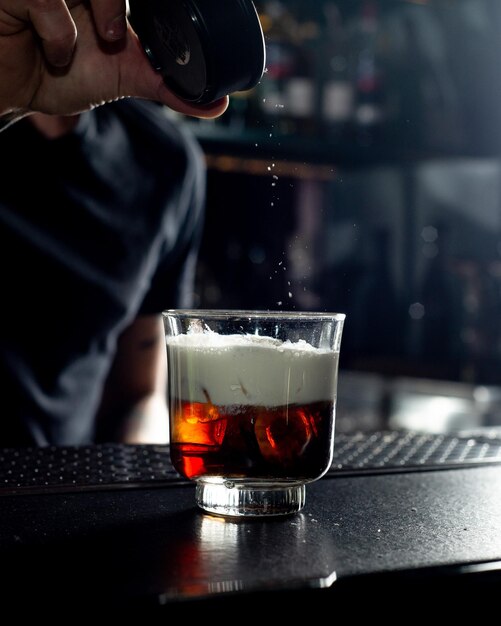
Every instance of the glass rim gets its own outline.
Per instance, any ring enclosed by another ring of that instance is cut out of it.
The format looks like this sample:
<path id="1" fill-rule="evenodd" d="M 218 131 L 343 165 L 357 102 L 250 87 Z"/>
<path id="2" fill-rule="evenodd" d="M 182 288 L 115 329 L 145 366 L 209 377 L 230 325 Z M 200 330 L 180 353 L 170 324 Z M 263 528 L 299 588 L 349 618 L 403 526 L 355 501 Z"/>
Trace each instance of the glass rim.
<path id="1" fill-rule="evenodd" d="M 300 311 L 260 310 L 232 309 L 180 309 L 169 309 L 162 311 L 162 316 L 167 317 L 176 316 L 180 318 L 197 318 L 206 317 L 223 319 L 228 318 L 269 319 L 298 320 L 302 318 L 306 320 L 327 321 L 344 321 L 346 317 L 346 313 L 332 312 Z"/>

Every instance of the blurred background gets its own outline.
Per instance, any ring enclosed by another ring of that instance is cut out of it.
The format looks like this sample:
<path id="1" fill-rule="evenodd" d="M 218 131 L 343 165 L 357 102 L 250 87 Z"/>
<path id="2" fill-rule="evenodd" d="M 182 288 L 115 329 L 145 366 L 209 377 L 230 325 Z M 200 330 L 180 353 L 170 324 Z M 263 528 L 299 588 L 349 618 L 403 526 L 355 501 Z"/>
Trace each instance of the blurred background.
<path id="1" fill-rule="evenodd" d="M 265 34 L 267 59 L 265 75 L 256 89 L 232 96 L 229 111 L 218 120 L 186 120 L 201 141 L 209 168 L 207 220 L 199 265 L 196 297 L 197 307 L 335 311 L 347 313 L 342 346 L 337 428 L 344 431 L 383 428 L 416 428 L 432 432 L 469 431 L 500 433 L 501 409 L 501 2 L 494 0 L 264 0 L 255 2 Z"/>

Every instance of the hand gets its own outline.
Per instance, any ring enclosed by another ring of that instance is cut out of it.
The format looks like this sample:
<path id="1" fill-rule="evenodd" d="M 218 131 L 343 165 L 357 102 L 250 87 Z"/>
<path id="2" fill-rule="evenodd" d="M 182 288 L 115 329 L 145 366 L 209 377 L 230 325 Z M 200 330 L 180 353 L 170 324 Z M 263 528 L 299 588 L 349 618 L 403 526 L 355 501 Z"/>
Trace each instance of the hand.
<path id="1" fill-rule="evenodd" d="M 183 114 L 204 118 L 214 118 L 223 113 L 228 104 L 227 96 L 209 105 L 197 105 L 188 103 L 175 96 L 165 85 L 161 76 L 153 70 L 134 32 L 126 20 L 124 0 L 0 0 L 0 115 L 16 118 L 32 112 L 67 115 L 77 113 L 123 97 L 136 97 L 158 101 Z"/>

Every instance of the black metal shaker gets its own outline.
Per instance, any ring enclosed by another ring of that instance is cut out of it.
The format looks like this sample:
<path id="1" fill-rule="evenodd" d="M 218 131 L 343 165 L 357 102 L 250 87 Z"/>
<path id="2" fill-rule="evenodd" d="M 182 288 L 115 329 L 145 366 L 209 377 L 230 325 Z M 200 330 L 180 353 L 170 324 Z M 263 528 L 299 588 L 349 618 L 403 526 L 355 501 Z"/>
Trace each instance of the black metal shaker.
<path id="1" fill-rule="evenodd" d="M 129 0 L 129 19 L 152 65 L 162 76 L 167 86 L 177 95 L 187 101 L 200 104 L 209 103 L 231 93 L 250 89 L 258 83 L 263 75 L 266 59 L 264 37 L 257 11 L 252 0 Z"/>

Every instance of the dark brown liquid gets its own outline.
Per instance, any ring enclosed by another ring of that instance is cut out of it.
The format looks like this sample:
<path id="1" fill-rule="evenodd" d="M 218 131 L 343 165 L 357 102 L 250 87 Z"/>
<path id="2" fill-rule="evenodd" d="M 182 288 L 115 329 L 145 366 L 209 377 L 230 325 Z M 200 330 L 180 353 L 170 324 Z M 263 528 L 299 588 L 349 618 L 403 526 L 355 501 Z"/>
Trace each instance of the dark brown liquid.
<path id="1" fill-rule="evenodd" d="M 206 476 L 272 478 L 313 480 L 321 476 L 329 467 L 331 462 L 334 415 L 334 406 L 332 401 L 272 408 L 249 406 L 216 406 L 209 403 L 191 403 L 174 400 L 171 410 L 172 425 L 170 450 L 173 464 L 179 473 L 190 479 Z"/>

